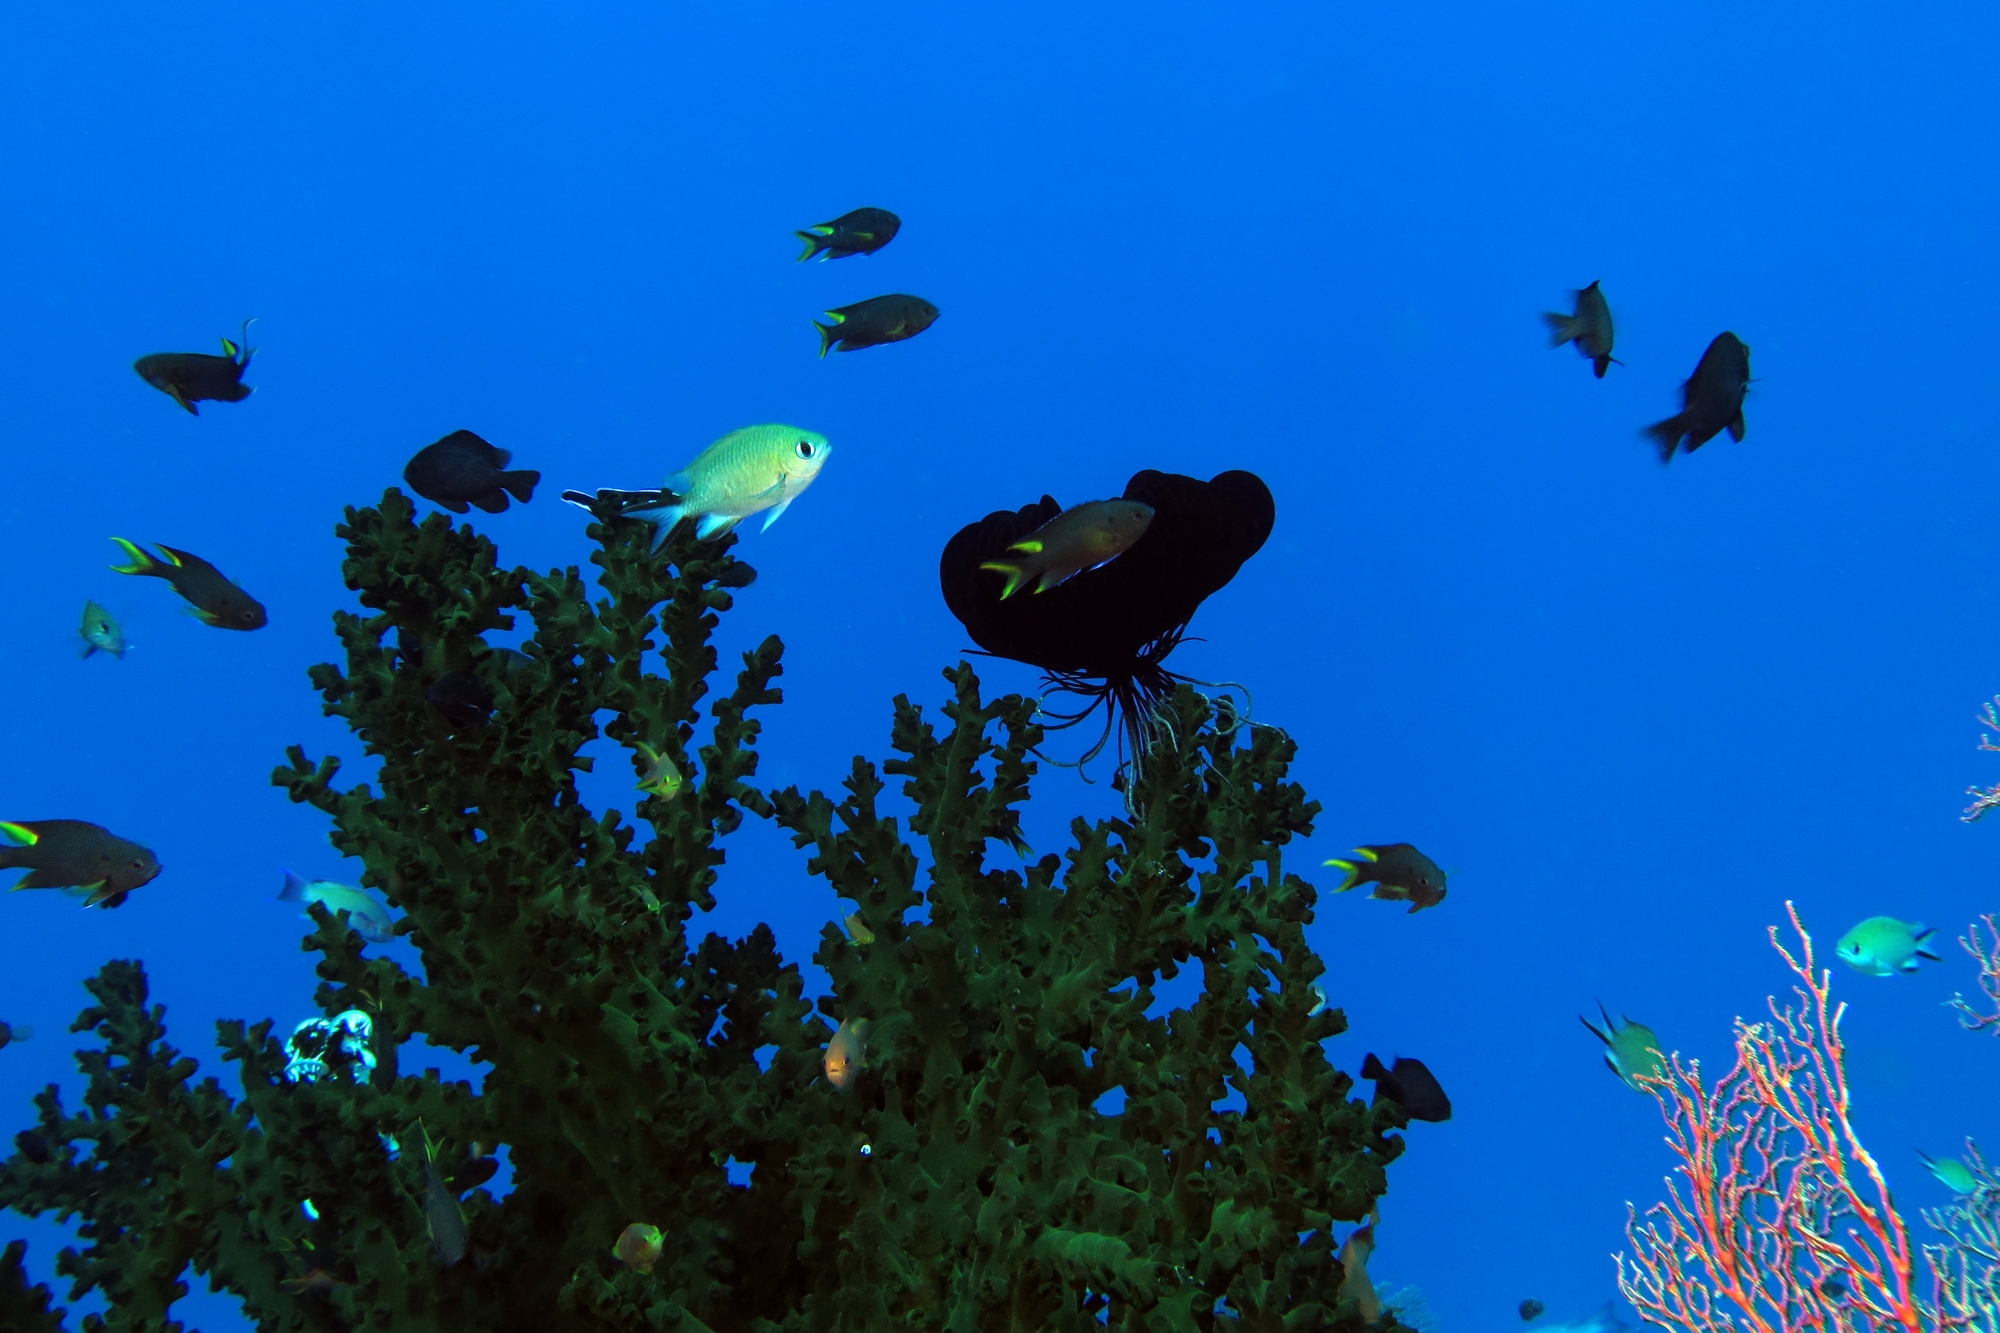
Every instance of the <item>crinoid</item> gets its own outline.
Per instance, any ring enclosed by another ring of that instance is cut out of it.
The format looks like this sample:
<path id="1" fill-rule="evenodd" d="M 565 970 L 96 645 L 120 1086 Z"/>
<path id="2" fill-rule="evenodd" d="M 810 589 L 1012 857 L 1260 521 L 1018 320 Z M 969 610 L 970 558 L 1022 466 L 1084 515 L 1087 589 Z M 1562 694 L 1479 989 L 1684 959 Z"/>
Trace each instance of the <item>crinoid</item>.
<path id="1" fill-rule="evenodd" d="M 1123 496 L 1153 506 L 1154 516 L 1144 535 L 1120 556 L 1045 591 L 1002 599 L 1005 576 L 980 565 L 998 559 L 1009 546 L 1064 511 L 1051 496 L 1015 511 L 997 511 L 955 533 L 941 556 L 940 581 L 947 605 L 983 651 L 1044 669 L 1044 697 L 1064 693 L 1082 702 L 1080 708 L 1040 710 L 1048 731 L 1074 727 L 1104 709 L 1104 731 L 1076 763 L 1096 757 L 1115 734 L 1134 760 L 1142 759 L 1166 723 L 1160 705 L 1180 683 L 1207 684 L 1166 669 L 1164 661 L 1186 636 L 1189 623 L 1204 598 L 1224 587 L 1268 538 L 1276 516 L 1273 498 L 1262 480 L 1248 471 L 1227 471 L 1208 481 L 1146 469 L 1131 477 Z"/>

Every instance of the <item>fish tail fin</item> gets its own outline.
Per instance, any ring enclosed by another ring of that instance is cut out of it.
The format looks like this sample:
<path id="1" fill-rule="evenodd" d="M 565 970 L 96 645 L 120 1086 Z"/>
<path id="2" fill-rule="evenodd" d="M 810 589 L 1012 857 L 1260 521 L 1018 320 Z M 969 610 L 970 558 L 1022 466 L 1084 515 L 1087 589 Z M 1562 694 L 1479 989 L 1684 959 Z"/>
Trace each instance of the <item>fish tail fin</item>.
<path id="1" fill-rule="evenodd" d="M 1922 927 L 1915 933 L 1914 940 L 1916 947 L 1915 956 L 1933 961 L 1942 961 L 1941 957 L 1933 951 L 1928 942 L 1936 935 L 1936 929 L 1931 927 Z"/>
<path id="2" fill-rule="evenodd" d="M 823 359 L 827 353 L 841 337 L 838 325 L 824 325 L 814 320 L 813 325 L 820 335 L 821 343 L 818 356 Z"/>
<path id="3" fill-rule="evenodd" d="M 1006 576 L 1006 582 L 1001 593 L 1001 600 L 1006 600 L 1019 590 L 1026 580 L 1026 572 L 1021 566 L 1000 562 L 986 562 L 979 565 L 980 569 L 1000 572 Z"/>
<path id="4" fill-rule="evenodd" d="M 1377 1080 L 1387 1075 L 1389 1071 L 1384 1067 L 1374 1053 L 1370 1052 L 1366 1054 L 1360 1071 L 1362 1079 Z"/>
<path id="5" fill-rule="evenodd" d="M 286 870 L 284 884 L 277 896 L 276 901 L 295 903 L 302 903 L 306 901 L 307 882 L 290 870 Z"/>
<path id="6" fill-rule="evenodd" d="M 531 500 L 535 488 L 541 480 L 541 473 L 537 470 L 515 470 L 500 473 L 497 479 L 500 485 L 518 501 L 525 504 Z"/>
<path id="7" fill-rule="evenodd" d="M 1577 321 L 1571 316 L 1553 312 L 1544 312 L 1542 318 L 1551 331 L 1550 344 L 1552 348 L 1558 348 L 1574 340 L 1578 334 Z"/>
<path id="8" fill-rule="evenodd" d="M 1333 892 L 1344 893 L 1356 887 L 1363 882 L 1362 876 L 1365 862 L 1360 864 L 1342 859 L 1331 859 L 1323 863 L 1347 872 L 1345 880 Z"/>
<path id="9" fill-rule="evenodd" d="M 1601 1030 L 1587 1019 L 1579 1015 L 1579 1021 L 1595 1036 L 1607 1046 L 1611 1046 L 1612 1038 L 1607 1031 Z M 1607 1026 L 1609 1026 L 1609 1021 L 1607 1016 Z"/>
<path id="10" fill-rule="evenodd" d="M 661 507 L 628 511 L 623 517 L 641 519 L 651 523 L 655 526 L 652 548 L 655 552 L 662 547 L 674 529 L 688 513 L 684 505 L 668 505 Z"/>
<path id="11" fill-rule="evenodd" d="M 1686 432 L 1683 413 L 1671 417 L 1645 428 L 1643 434 L 1652 440 L 1659 450 L 1662 464 L 1669 464 Z"/>
<path id="12" fill-rule="evenodd" d="M 806 249 L 799 257 L 797 262 L 805 262 L 818 256 L 831 245 L 830 230 L 823 231 L 817 228 L 796 231 L 794 235 L 806 243 Z"/>
<path id="13" fill-rule="evenodd" d="M 126 539 L 114 536 L 110 538 L 125 551 L 130 560 L 130 564 L 109 566 L 113 572 L 135 575 L 171 578 L 174 565 L 161 561 L 139 546 Z"/>
<path id="14" fill-rule="evenodd" d="M 31 1039 L 35 1033 L 35 1029 L 28 1025 L 11 1025 L 9 1032 L 9 1041 L 25 1041 Z"/>

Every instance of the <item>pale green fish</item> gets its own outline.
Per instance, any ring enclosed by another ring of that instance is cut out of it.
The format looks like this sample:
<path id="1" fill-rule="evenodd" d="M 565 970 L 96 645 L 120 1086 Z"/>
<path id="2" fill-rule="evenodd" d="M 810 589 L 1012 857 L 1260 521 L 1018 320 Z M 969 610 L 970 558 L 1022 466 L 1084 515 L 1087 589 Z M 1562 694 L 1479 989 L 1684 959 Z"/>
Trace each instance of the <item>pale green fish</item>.
<path id="1" fill-rule="evenodd" d="M 630 511 L 624 516 L 644 519 L 656 525 L 653 547 L 657 550 L 683 518 L 697 518 L 696 537 L 706 539 L 726 533 L 740 520 L 761 512 L 767 514 L 763 526 L 766 530 L 816 478 L 832 448 L 823 435 L 786 425 L 770 424 L 740 428 L 718 439 L 681 470 L 665 478 L 664 487 L 680 498 L 676 504 Z"/>
<path id="2" fill-rule="evenodd" d="M 1950 1189 L 1959 1194 L 1972 1194 L 1979 1188 L 1979 1181 L 1971 1169 L 1960 1159 L 1933 1159 L 1919 1150 L 1918 1155 L 1934 1175 Z"/>
<path id="3" fill-rule="evenodd" d="M 287 869 L 283 886 L 276 900 L 304 905 L 319 902 L 335 915 L 345 909 L 349 914 L 349 926 L 371 943 L 384 944 L 394 939 L 393 923 L 384 904 L 361 890 L 329 881 L 306 881 Z"/>
<path id="4" fill-rule="evenodd" d="M 1622 1081 L 1637 1091 L 1651 1093 L 1653 1089 L 1640 1081 L 1642 1077 L 1664 1079 L 1670 1076 L 1671 1070 L 1654 1030 L 1626 1018 L 1622 1026 L 1613 1020 L 1600 1000 L 1600 1009 L 1605 1026 L 1602 1030 L 1580 1017 L 1583 1025 L 1607 1045 L 1606 1064 Z"/>
<path id="5" fill-rule="evenodd" d="M 122 659 L 128 647 L 121 625 L 109 611 L 93 600 L 87 599 L 79 632 L 85 646 L 81 654 L 85 659 L 99 651 L 104 651 Z"/>
<path id="6" fill-rule="evenodd" d="M 634 748 L 647 766 L 637 786 L 639 790 L 669 801 L 682 790 L 685 780 L 670 756 L 663 754 L 644 742 L 636 742 Z"/>
<path id="7" fill-rule="evenodd" d="M 1938 961 L 1940 957 L 1928 948 L 1927 942 L 1936 931 L 1918 922 L 1904 922 L 1886 915 L 1865 919 L 1842 937 L 1837 946 L 1837 956 L 1850 966 L 1868 975 L 1887 977 L 1899 973 L 1915 973 L 1919 967 L 1919 959 Z"/>

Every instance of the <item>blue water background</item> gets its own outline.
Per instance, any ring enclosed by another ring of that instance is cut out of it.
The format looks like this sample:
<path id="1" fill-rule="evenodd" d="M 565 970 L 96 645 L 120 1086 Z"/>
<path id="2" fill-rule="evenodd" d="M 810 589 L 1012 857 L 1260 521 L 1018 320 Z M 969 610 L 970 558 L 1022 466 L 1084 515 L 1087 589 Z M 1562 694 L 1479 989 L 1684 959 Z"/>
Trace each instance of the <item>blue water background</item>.
<path id="1" fill-rule="evenodd" d="M 1382 1208 L 1377 1274 L 1424 1289 L 1445 1330 L 1503 1330 L 1523 1296 L 1574 1319 L 1610 1295 L 1627 1200 L 1650 1204 L 1669 1165 L 1654 1107 L 1612 1079 L 1576 1018 L 1601 998 L 1713 1065 L 1786 976 L 1763 936 L 1793 898 L 1826 947 L 1860 916 L 1888 912 L 1957 930 L 1999 903 L 1996 830 L 1957 821 L 1967 783 L 2000 781 L 2000 756 L 1976 752 L 1975 709 L 2000 686 L 1994 602 L 1994 15 L 1982 8 L 1775 4 L 779 5 L 775 4 L 34 6 L 11 13 L 0 65 L 8 195 L 0 214 L 7 483 L 0 491 L 5 818 L 87 817 L 156 847 L 168 870 L 120 911 L 83 913 L 57 893 L 0 898 L 0 1017 L 42 1033 L 0 1054 L 0 1124 L 26 1126 L 34 1088 L 78 1084 L 63 1031 L 103 959 L 143 957 L 177 1042 L 214 1074 L 213 1020 L 308 1017 L 313 979 L 294 910 L 270 901 L 284 868 L 352 881 L 320 818 L 266 784 L 287 743 L 356 758 L 358 747 L 320 712 L 303 670 L 336 655 L 341 506 L 374 501 L 418 446 L 470 427 L 545 474 L 535 503 L 476 521 L 510 560 L 550 569 L 588 556 L 563 486 L 649 486 L 730 427 L 779 420 L 826 432 L 837 449 L 816 487 L 742 553 L 763 572 L 722 631 L 726 652 L 783 635 L 786 705 L 765 716 L 765 780 L 832 787 L 854 754 L 883 755 L 893 694 L 936 703 L 967 639 L 936 593 L 936 553 L 963 522 L 1052 493 L 1067 504 L 1116 493 L 1134 469 L 1258 471 L 1279 502 L 1272 541 L 1201 613 L 1175 667 L 1253 686 L 1257 716 L 1298 738 L 1298 776 L 1327 807 L 1299 868 L 1367 842 L 1413 840 L 1453 872 L 1450 901 L 1418 917 L 1356 896 L 1324 899 L 1311 935 L 1353 1029 L 1330 1048 L 1349 1071 L 1370 1051 L 1425 1058 L 1456 1102 L 1450 1124 L 1413 1126 Z M 1994 1129 L 2000 1045 L 1956 1029 L 1942 1002 L 1974 976 L 1955 945 L 1918 977 L 1876 980 L 1841 969 L 1859 1125 L 1909 1213 L 1944 1196 L 1914 1157 Z M 761 918 L 802 963 L 838 907 L 777 830 L 754 823 L 733 840 L 711 927 L 737 934 Z M 1748 435 L 1662 467 L 1638 436 L 1723 328 L 1754 349 Z M 200 552 L 270 605 L 270 627 L 247 636 L 202 627 L 163 586 L 109 573 L 111 533 Z M 141 353 L 205 349 L 254 314 L 253 398 L 188 417 L 129 371 Z M 928 296 L 944 316 L 909 344 L 816 361 L 814 312 L 892 290 Z M 1615 303 L 1624 365 L 1600 383 L 1537 320 L 1595 278 Z M 790 230 L 866 203 L 898 210 L 903 234 L 877 257 L 799 266 Z M 1058 846 L 1070 814 L 1110 810 L 1106 789 L 1045 769 L 1028 825 L 1037 848 Z M 87 596 L 118 612 L 136 645 L 127 661 L 77 660 L 74 626 Z M 211 1333 L 242 1326 L 228 1299 L 197 1293 L 180 1314 Z M 47 1276 L 56 1228 L 0 1218 Z M 1028 668 L 982 663 L 989 690 L 1029 688 Z"/>

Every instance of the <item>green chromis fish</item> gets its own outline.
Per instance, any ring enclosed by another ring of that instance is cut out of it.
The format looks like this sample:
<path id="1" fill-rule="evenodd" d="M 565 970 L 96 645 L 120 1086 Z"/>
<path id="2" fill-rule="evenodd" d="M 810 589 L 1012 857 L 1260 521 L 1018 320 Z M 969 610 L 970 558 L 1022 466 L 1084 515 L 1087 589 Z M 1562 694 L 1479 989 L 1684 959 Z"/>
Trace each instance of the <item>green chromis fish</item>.
<path id="1" fill-rule="evenodd" d="M 848 352 L 909 339 L 929 328 L 939 316 L 939 308 L 923 298 L 905 294 L 891 294 L 824 311 L 831 324 L 813 323 L 821 338 L 820 357 L 824 358 L 828 351 Z"/>
<path id="2" fill-rule="evenodd" d="M 1409 843 L 1364 846 L 1355 849 L 1355 859 L 1330 859 L 1323 864 L 1346 870 L 1345 881 L 1334 890 L 1342 894 L 1368 882 L 1376 885 L 1369 898 L 1410 902 L 1410 913 L 1440 904 L 1446 895 L 1446 874 L 1432 860 Z"/>
<path id="3" fill-rule="evenodd" d="M 93 600 L 86 600 L 79 633 L 85 645 L 81 654 L 85 659 L 102 650 L 122 660 L 128 646 L 122 627 L 112 613 Z"/>
<path id="4" fill-rule="evenodd" d="M 649 1224 L 632 1223 L 620 1234 L 612 1249 L 613 1255 L 623 1264 L 641 1273 L 650 1273 L 663 1250 L 663 1234 L 660 1229 Z"/>
<path id="5" fill-rule="evenodd" d="M 34 1030 L 31 1026 L 11 1024 L 0 1022 L 0 1050 L 12 1043 L 29 1040 L 34 1036 Z"/>
<path id="6" fill-rule="evenodd" d="M 441 1265 L 449 1267 L 461 1261 L 465 1256 L 468 1240 L 463 1212 L 457 1195 L 450 1190 L 437 1170 L 435 1145 L 424 1129 L 425 1171 L 425 1193 L 424 1206 L 428 1230 L 434 1253 Z"/>
<path id="7" fill-rule="evenodd" d="M 349 925 L 368 942 L 379 944 L 389 943 L 394 937 L 393 923 L 384 905 L 362 890 L 329 881 L 307 881 L 287 869 L 284 884 L 275 900 L 304 906 L 317 902 L 336 915 L 345 909 L 349 914 Z"/>
<path id="8" fill-rule="evenodd" d="M 1622 1026 L 1613 1019 L 1600 1000 L 1600 1009 L 1605 1026 L 1601 1030 L 1579 1015 L 1580 1021 L 1607 1046 L 1605 1061 L 1610 1070 L 1634 1090 L 1649 1093 L 1654 1090 L 1640 1080 L 1670 1078 L 1671 1068 L 1653 1029 L 1626 1018 Z"/>
<path id="9" fill-rule="evenodd" d="M 799 262 L 818 258 L 824 260 L 871 254 L 886 246 L 900 230 L 900 218 L 892 212 L 880 208 L 864 207 L 849 212 L 829 222 L 815 225 L 794 234 L 807 244 Z"/>
<path id="10" fill-rule="evenodd" d="M 224 356 L 195 353 L 163 353 L 144 356 L 134 363 L 134 369 L 146 382 L 171 397 L 189 414 L 199 415 L 196 403 L 202 400 L 237 402 L 248 397 L 253 390 L 240 382 L 256 349 L 247 348 L 247 327 L 252 320 L 245 320 L 243 327 L 244 344 L 225 338 L 221 339 Z"/>
<path id="11" fill-rule="evenodd" d="M 1603 378 L 1608 368 L 1615 360 L 1611 353 L 1614 343 L 1614 328 L 1610 309 L 1597 281 L 1574 293 L 1574 314 L 1568 315 L 1545 311 L 1543 318 L 1551 330 L 1551 347 L 1560 347 L 1566 343 L 1573 343 L 1580 355 L 1593 362 L 1596 377 Z"/>
<path id="12" fill-rule="evenodd" d="M 1975 1193 L 1979 1188 L 1979 1179 L 1966 1163 L 1957 1158 L 1933 1159 L 1919 1150 L 1918 1155 L 1932 1174 L 1954 1192 L 1963 1195 Z"/>
<path id="13" fill-rule="evenodd" d="M 634 748 L 644 765 L 637 787 L 641 791 L 665 800 L 672 800 L 685 787 L 685 779 L 671 757 L 658 751 L 644 742 L 634 742 Z"/>
<path id="14" fill-rule="evenodd" d="M 823 1071 L 828 1082 L 837 1089 L 844 1091 L 851 1087 L 861 1071 L 866 1067 L 866 1044 L 871 1025 L 869 1021 L 843 1020 L 828 1045 L 823 1061 Z"/>
<path id="15" fill-rule="evenodd" d="M 768 529 L 818 475 L 832 449 L 824 436 L 794 427 L 772 424 L 738 428 L 713 443 L 690 463 L 665 479 L 664 488 L 679 498 L 676 504 L 630 511 L 624 516 L 645 519 L 655 525 L 654 549 L 658 550 L 683 518 L 697 518 L 696 537 L 707 540 L 726 533 L 744 518 L 765 512 L 764 529 Z"/>
<path id="16" fill-rule="evenodd" d="M 1078 573 L 1114 559 L 1135 544 L 1146 531 L 1154 515 L 1153 507 L 1138 501 L 1119 499 L 1084 503 L 1064 511 L 1007 548 L 1006 554 L 1019 558 L 983 563 L 979 568 L 1003 573 L 1006 580 L 999 597 L 1004 601 L 1033 579 L 1036 593 L 1046 592 Z"/>
<path id="17" fill-rule="evenodd" d="M 1939 956 L 1929 949 L 1927 943 L 1936 931 L 1920 923 L 1904 922 L 1885 915 L 1863 920 L 1840 939 L 1836 951 L 1841 960 L 1864 974 L 1883 977 L 1917 972 L 1920 958 L 1938 962 Z"/>
<path id="18" fill-rule="evenodd" d="M 59 819 L 55 820 L 0 822 L 0 869 L 26 868 L 31 872 L 13 885 L 13 891 L 53 888 L 73 890 L 86 898 L 85 906 L 119 907 L 129 893 L 151 882 L 162 870 L 153 852 L 86 821 Z"/>
<path id="19" fill-rule="evenodd" d="M 208 625 L 219 628 L 245 631 L 258 629 L 267 624 L 266 608 L 225 576 L 211 563 L 193 554 L 160 544 L 164 559 L 158 559 L 139 546 L 123 538 L 111 538 L 130 556 L 130 564 L 110 566 L 114 572 L 163 578 L 191 605 L 191 613 Z"/>

